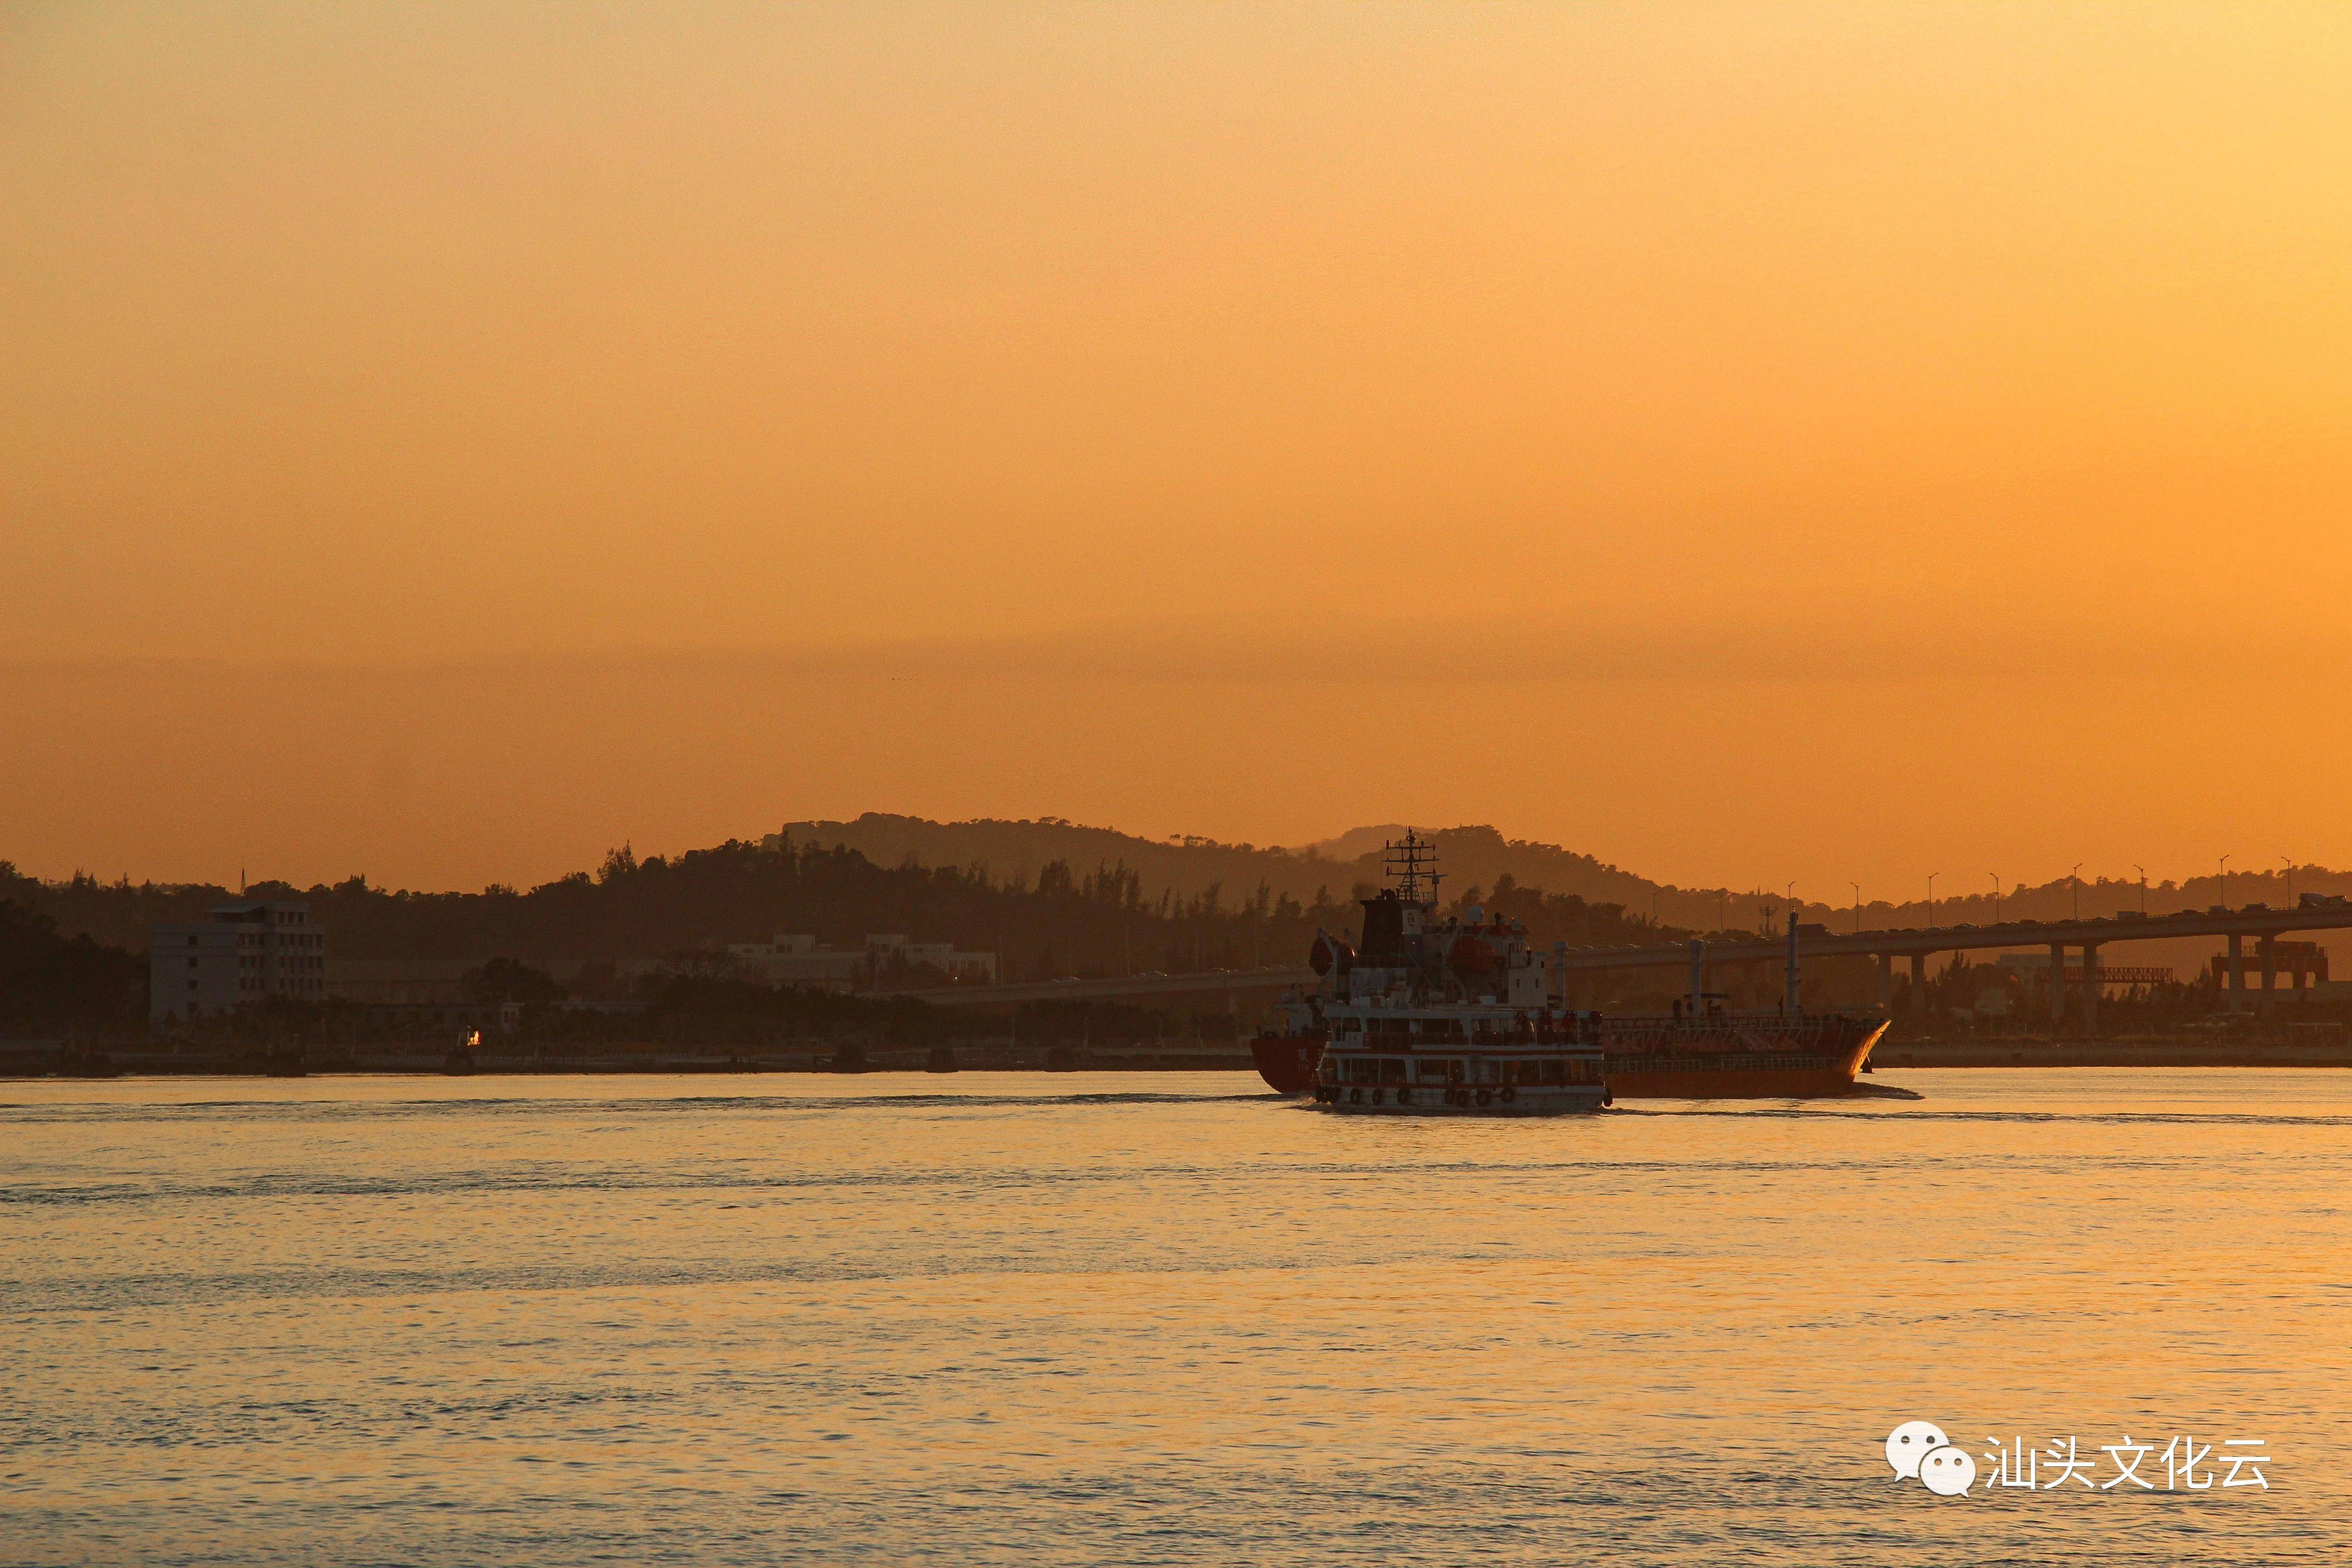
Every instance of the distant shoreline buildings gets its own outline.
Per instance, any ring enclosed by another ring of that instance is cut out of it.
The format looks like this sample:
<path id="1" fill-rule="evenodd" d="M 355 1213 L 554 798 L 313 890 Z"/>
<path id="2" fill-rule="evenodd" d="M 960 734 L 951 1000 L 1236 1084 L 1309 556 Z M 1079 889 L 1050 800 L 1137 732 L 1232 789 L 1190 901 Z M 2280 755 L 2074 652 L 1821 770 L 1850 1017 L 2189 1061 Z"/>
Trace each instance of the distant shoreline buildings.
<path id="1" fill-rule="evenodd" d="M 149 925 L 150 1025 L 171 1028 L 273 997 L 355 1002 L 385 1017 L 474 1004 L 467 979 L 481 969 L 483 959 L 329 960 L 325 927 L 313 921 L 307 901 L 233 900 L 215 904 L 202 922 L 158 922 Z M 898 933 L 869 934 L 860 948 L 836 950 L 809 934 L 780 933 L 768 942 L 730 944 L 729 963 L 738 978 L 771 985 L 848 993 L 950 984 L 993 984 L 999 976 L 996 953 L 960 950 L 952 942 L 919 942 Z M 621 961 L 537 961 L 558 982 L 576 993 L 570 1005 L 611 1008 L 635 980 L 669 969 L 670 960 L 640 959 Z"/>
<path id="2" fill-rule="evenodd" d="M 994 984 L 997 977 L 997 958 L 994 952 L 958 950 L 950 942 L 914 942 L 903 934 L 869 934 L 862 950 L 837 950 L 819 944 L 813 934 L 779 933 L 769 942 L 730 944 L 729 956 L 744 977 L 774 985 L 844 991 L 875 989 L 883 982 L 919 975 L 926 967 L 937 973 L 942 984 Z"/>
<path id="3" fill-rule="evenodd" d="M 308 903 L 240 900 L 215 904 L 205 922 L 155 923 L 150 926 L 150 1025 L 171 1025 L 220 1014 L 274 994 L 318 1001 L 326 995 L 326 931 L 310 921 Z"/>

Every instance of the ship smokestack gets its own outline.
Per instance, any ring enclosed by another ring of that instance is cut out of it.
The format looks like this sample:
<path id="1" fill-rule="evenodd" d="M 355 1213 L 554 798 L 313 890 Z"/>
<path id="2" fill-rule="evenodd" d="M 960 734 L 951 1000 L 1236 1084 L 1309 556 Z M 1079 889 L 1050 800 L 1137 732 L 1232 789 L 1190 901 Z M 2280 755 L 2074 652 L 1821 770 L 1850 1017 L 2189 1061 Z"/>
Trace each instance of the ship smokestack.
<path id="1" fill-rule="evenodd" d="M 1801 1013 L 1801 970 L 1799 953 L 1799 915 L 1793 909 L 1788 915 L 1785 1013 L 1792 1016 Z"/>

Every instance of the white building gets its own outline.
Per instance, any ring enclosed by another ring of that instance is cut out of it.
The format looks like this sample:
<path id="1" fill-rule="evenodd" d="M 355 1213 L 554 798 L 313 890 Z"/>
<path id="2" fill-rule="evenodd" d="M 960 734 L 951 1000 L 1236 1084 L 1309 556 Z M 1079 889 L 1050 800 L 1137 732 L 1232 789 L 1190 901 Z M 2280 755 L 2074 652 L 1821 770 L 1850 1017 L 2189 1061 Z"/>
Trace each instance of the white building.
<path id="1" fill-rule="evenodd" d="M 325 931 L 310 921 L 307 902 L 236 902 L 215 904 L 207 921 L 197 923 L 155 923 L 150 927 L 151 1024 L 168 1025 L 219 1014 L 275 994 L 318 1001 L 325 993 Z"/>

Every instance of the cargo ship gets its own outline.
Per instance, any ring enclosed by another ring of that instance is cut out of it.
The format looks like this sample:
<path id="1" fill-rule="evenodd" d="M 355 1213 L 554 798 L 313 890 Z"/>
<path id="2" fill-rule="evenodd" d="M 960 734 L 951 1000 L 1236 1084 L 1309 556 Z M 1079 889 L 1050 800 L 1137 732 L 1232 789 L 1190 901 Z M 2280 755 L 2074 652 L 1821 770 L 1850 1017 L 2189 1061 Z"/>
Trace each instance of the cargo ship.
<path id="1" fill-rule="evenodd" d="M 1253 1059 L 1268 1086 L 1287 1095 L 1374 1086 L 1343 1083 L 1324 1060 L 1360 1033 L 1382 1034 L 1412 1057 L 1456 1040 L 1451 1025 L 1523 1031 L 1522 1041 L 1589 1044 L 1600 1050 L 1601 1091 L 1608 1098 L 1770 1099 L 1830 1097 L 1855 1093 L 1856 1079 L 1887 1025 L 1876 1014 L 1804 1010 L 1800 1004 L 1795 920 L 1791 916 L 1787 991 L 1778 1010 L 1734 1011 L 1702 988 L 1703 946 L 1693 942 L 1691 994 L 1666 1015 L 1608 1016 L 1566 1009 L 1562 945 L 1547 954 L 1529 946 L 1524 923 L 1487 916 L 1475 905 L 1455 918 L 1438 920 L 1433 849 L 1410 831 L 1403 841 L 1384 846 L 1391 887 L 1365 900 L 1362 950 L 1345 937 L 1318 931 L 1308 958 L 1320 981 L 1316 990 L 1287 994 L 1252 1044 Z"/>
<path id="2" fill-rule="evenodd" d="M 1322 973 L 1336 977 L 1332 993 L 1307 1004 L 1286 1002 L 1286 1014 L 1322 1032 L 1310 1079 L 1316 1102 L 1343 1114 L 1540 1116 L 1598 1110 L 1607 1103 L 1598 1016 L 1552 1009 L 1546 1002 L 1543 956 L 1529 950 L 1522 927 L 1470 910 L 1467 918 L 1433 924 L 1435 875 L 1427 843 L 1410 834 L 1404 845 L 1389 847 L 1391 874 L 1400 884 L 1366 901 L 1362 950 L 1337 949 L 1318 936 Z"/>

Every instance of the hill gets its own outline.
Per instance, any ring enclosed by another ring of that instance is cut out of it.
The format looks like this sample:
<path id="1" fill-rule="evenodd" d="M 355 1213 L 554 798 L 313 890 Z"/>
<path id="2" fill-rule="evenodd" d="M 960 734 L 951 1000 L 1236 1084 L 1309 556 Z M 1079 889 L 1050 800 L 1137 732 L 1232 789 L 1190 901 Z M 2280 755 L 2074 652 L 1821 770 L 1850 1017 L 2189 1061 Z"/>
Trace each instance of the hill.
<path id="1" fill-rule="evenodd" d="M 768 838 L 639 859 L 624 847 L 602 864 L 524 891 L 497 885 L 475 893 L 384 890 L 360 879 L 304 889 L 272 881 L 250 885 L 249 896 L 309 899 L 337 958 L 626 960 L 711 951 L 783 931 L 807 931 L 835 946 L 861 947 L 866 932 L 893 932 L 997 952 L 1007 979 L 1241 967 L 1297 958 L 1319 925 L 1339 930 L 1357 923 L 1354 898 L 1381 882 L 1380 845 L 1403 829 L 1373 825 L 1297 848 L 1224 843 L 1195 836 L 1157 840 L 1055 818 L 944 823 L 871 813 L 850 822 L 793 822 Z M 1664 885 L 1580 852 L 1473 825 L 1434 830 L 1449 909 L 1476 900 L 1526 918 L 1538 938 L 1601 945 L 1654 941 L 1679 931 L 1750 933 L 1785 915 L 1785 900 L 1773 894 Z M 1938 900 L 1932 921 L 1924 901 L 1801 905 L 1802 918 L 1841 930 L 2037 920 L 2200 908 L 2225 901 L 2217 877 L 2149 886 L 2113 879 L 2067 881 Z M 65 942 L 86 934 L 100 946 L 143 952 L 149 922 L 201 919 L 228 890 L 210 886 L 36 880 L 0 860 L 0 895 Z M 2230 877 L 2227 902 L 2284 905 L 2298 892 L 2352 893 L 2352 874 L 2306 867 Z M 2212 945 L 2190 943 L 2135 961 L 2193 966 Z M 43 965 L 68 957 L 26 934 Z"/>
<path id="2" fill-rule="evenodd" d="M 765 849 L 792 847 L 852 850 L 878 866 L 977 868 L 994 878 L 1024 882 L 1055 862 L 1084 869 L 1123 868 L 1139 878 L 1146 893 L 1190 900 L 1219 888 L 1230 895 L 1249 896 L 1261 885 L 1308 905 L 1319 891 L 1342 901 L 1361 868 L 1306 850 L 1223 843 L 1192 835 L 1154 839 L 1052 817 L 1025 820 L 985 819 L 947 823 L 869 812 L 850 822 L 795 821 L 760 840 Z"/>
<path id="3" fill-rule="evenodd" d="M 1298 847 L 1264 847 L 1182 835 L 1158 840 L 1056 818 L 934 822 L 917 817 L 869 813 L 850 822 L 793 822 L 761 842 L 771 850 L 786 845 L 853 849 L 877 865 L 973 868 L 1023 880 L 1055 861 L 1080 869 L 1123 868 L 1139 878 L 1146 894 L 1192 898 L 1220 889 L 1226 899 L 1248 899 L 1263 887 L 1275 896 L 1311 905 L 1319 895 L 1345 902 L 1358 885 L 1381 886 L 1381 845 L 1406 834 L 1404 825 L 1360 827 L 1331 840 Z M 1506 874 L 1523 886 L 1644 909 L 1656 883 L 1558 846 L 1508 839 L 1490 826 L 1420 830 L 1435 839 L 1449 899 L 1475 886 L 1489 889 Z"/>
<path id="4" fill-rule="evenodd" d="M 1319 891 L 1344 905 L 1360 887 L 1381 885 L 1381 846 L 1407 831 L 1402 823 L 1368 826 L 1296 848 L 1231 844 L 1190 835 L 1158 840 L 1054 818 L 943 822 L 869 813 L 851 822 L 796 821 L 762 842 L 848 847 L 880 864 L 992 868 L 996 874 L 1024 875 L 1055 860 L 1080 870 L 1124 867 L 1138 877 L 1148 898 L 1170 891 L 1181 900 L 1220 889 L 1228 902 L 1265 888 L 1274 896 L 1312 904 Z M 2149 884 L 2110 878 L 2087 878 L 2078 886 L 2063 877 L 2037 886 L 1972 889 L 1947 879 L 1932 911 L 1925 897 L 1851 903 L 1798 897 L 1800 918 L 1840 931 L 1993 922 L 1997 918 L 2052 921 L 2147 909 L 2154 912 L 2261 901 L 2283 908 L 2302 892 L 2352 893 L 2352 873 L 2305 865 L 2263 872 L 2231 872 L 2225 889 L 2219 876 Z M 1509 838 L 1489 825 L 1417 829 L 1435 840 L 1448 902 L 1475 891 L 1490 892 L 1507 876 L 1517 886 L 1612 906 L 1665 927 L 1701 931 L 1753 932 L 1783 919 L 1790 903 L 1782 890 L 1680 886 L 1651 879 L 1590 855 L 1542 841 Z"/>
<path id="5" fill-rule="evenodd" d="M 614 849 L 593 874 L 582 870 L 525 891 L 496 885 L 478 893 L 390 891 L 359 879 L 303 889 L 270 880 L 247 885 L 245 897 L 307 900 L 337 959 L 615 960 L 690 956 L 698 972 L 723 971 L 724 946 L 793 931 L 855 951 L 869 932 L 896 932 L 996 952 L 1006 979 L 1185 973 L 1302 962 L 1318 927 L 1340 931 L 1361 918 L 1343 889 L 1351 868 L 1299 856 L 1286 868 L 1312 874 L 1316 891 L 1302 899 L 1262 878 L 1238 888 L 1211 878 L 1194 892 L 1151 883 L 1121 859 L 1075 865 L 1065 858 L 999 871 L 982 860 L 926 867 L 902 844 L 896 863 L 880 864 L 855 847 L 775 836 L 765 845 L 733 842 L 670 858 Z M 203 885 L 105 883 L 83 876 L 54 885 L 22 876 L 0 861 L 0 898 L 12 899 L 41 930 L 89 937 L 111 950 L 143 951 L 150 921 L 201 919 L 227 890 Z M 1538 939 L 1608 944 L 1654 940 L 1646 920 L 1618 906 L 1498 880 L 1485 896 L 1527 920 Z M 1195 844 L 1186 850 L 1193 872 L 1285 867 L 1285 851 Z M 1477 889 L 1447 889 L 1456 909 Z M 992 841 L 1021 845 L 1017 833 Z"/>

